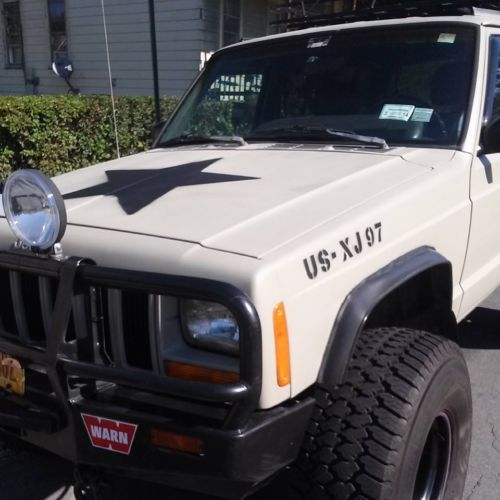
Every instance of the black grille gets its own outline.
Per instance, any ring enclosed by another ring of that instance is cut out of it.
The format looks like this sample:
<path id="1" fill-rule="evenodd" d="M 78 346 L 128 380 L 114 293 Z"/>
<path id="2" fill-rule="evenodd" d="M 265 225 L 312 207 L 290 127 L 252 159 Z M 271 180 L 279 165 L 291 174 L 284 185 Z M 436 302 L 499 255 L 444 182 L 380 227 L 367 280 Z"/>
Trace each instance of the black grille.
<path id="1" fill-rule="evenodd" d="M 128 366 L 146 370 L 153 370 L 151 337 L 153 316 L 152 309 L 152 296 L 146 293 L 125 291 L 114 289 L 99 288 L 96 292 L 102 316 L 101 327 L 101 336 L 105 350 L 105 357 L 117 366 L 124 367 Z"/>
<path id="2" fill-rule="evenodd" d="M 21 272 L 0 270 L 0 335 L 8 337 L 15 337 L 27 345 L 35 345 L 39 347 L 44 347 L 52 329 L 52 315 L 55 305 L 58 283 L 56 279 Z M 65 338 L 68 343 L 77 339 L 77 331 L 83 327 L 86 331 L 80 336 L 87 336 L 88 315 L 86 306 L 78 308 L 78 316 L 75 310 L 77 300 L 87 303 L 88 297 L 84 294 L 79 294 L 74 300 L 75 304 L 66 329 Z"/>
<path id="3" fill-rule="evenodd" d="M 79 394 L 90 398 L 95 396 L 95 391 L 112 384 L 147 393 L 164 394 L 170 397 L 225 405 L 234 403 L 224 425 L 229 429 L 243 428 L 257 405 L 261 384 L 261 341 L 260 322 L 254 306 L 243 292 L 229 284 L 200 278 L 99 267 L 88 259 L 70 257 L 61 261 L 28 254 L 22 251 L 0 252 L 0 350 L 20 360 L 27 373 L 26 402 L 30 403 L 29 392 L 43 397 L 52 387 L 54 398 L 64 414 L 68 411 L 66 400 Z M 159 311 L 167 297 L 192 297 L 221 303 L 231 310 L 241 327 L 240 381 L 230 384 L 208 384 L 164 376 L 157 353 L 157 336 L 163 328 Z M 51 433 L 62 425 L 57 416 L 39 406 L 34 411 L 43 411 L 46 416 L 44 427 Z M 38 427 L 38 423 L 31 419 L 29 424 Z M 32 416 L 28 409 L 25 415 Z"/>
<path id="4" fill-rule="evenodd" d="M 26 320 L 26 327 L 29 338 L 36 342 L 40 342 L 44 340 L 46 335 L 43 316 L 41 298 L 41 293 L 40 286 L 44 286 L 38 276 L 16 273 L 19 280 L 20 290 L 24 305 Z M 53 308 L 53 298 L 51 294 L 48 299 Z M 11 281 L 17 278 L 11 277 Z M 49 283 L 49 294 L 51 288 Z"/>
<path id="5" fill-rule="evenodd" d="M 152 369 L 151 354 L 151 346 L 149 332 L 150 315 L 149 314 L 149 296 L 145 294 L 126 292 L 122 292 L 122 310 L 124 343 L 126 358 L 130 365 L 139 368 L 148 369 Z"/>
<path id="6" fill-rule="evenodd" d="M 77 276 L 73 283 L 70 297 L 60 290 L 63 282 L 61 275 L 41 275 L 36 270 L 28 271 L 16 269 L 12 270 L 0 268 L 0 339 L 13 340 L 25 347 L 34 348 L 43 354 L 50 352 L 51 347 L 50 336 L 56 335 L 57 321 L 54 314 L 59 293 L 71 301 L 71 309 L 59 352 L 71 360 L 108 368 L 116 373 L 124 369 L 130 370 L 134 369 L 153 375 L 163 375 L 156 350 L 157 317 L 160 295 L 141 290 L 132 290 L 96 284 Z M 53 410 L 57 398 L 48 372 L 42 363 L 31 363 L 20 356 L 21 361 L 26 371 L 26 399 L 36 405 Z M 85 397 L 94 397 L 94 386 L 87 377 L 69 376 L 67 388 L 71 392 L 84 388 Z M 96 378 L 98 383 L 106 381 Z"/>
<path id="7" fill-rule="evenodd" d="M 151 336 L 153 297 L 146 293 L 87 286 L 73 297 L 71 311 L 64 338 L 67 345 L 65 353 L 78 359 L 122 367 L 131 367 L 150 371 L 154 369 Z M 14 338 L 27 346 L 46 347 L 48 338 L 52 333 L 53 312 L 56 300 L 58 283 L 57 279 L 24 272 L 0 270 L 0 337 Z M 100 345 L 100 352 L 94 353 L 93 345 Z"/>
<path id="8" fill-rule="evenodd" d="M 9 333 L 17 337 L 18 333 L 14 311 L 10 289 L 10 284 L 9 271 L 4 270 L 0 270 L 0 329 L 5 333 L 9 332 Z"/>
<path id="9" fill-rule="evenodd" d="M 15 337 L 27 344 L 44 345 L 51 326 L 51 316 L 54 305 L 57 282 L 53 279 L 32 274 L 13 271 L 0 270 L 0 334 L 9 337 Z"/>

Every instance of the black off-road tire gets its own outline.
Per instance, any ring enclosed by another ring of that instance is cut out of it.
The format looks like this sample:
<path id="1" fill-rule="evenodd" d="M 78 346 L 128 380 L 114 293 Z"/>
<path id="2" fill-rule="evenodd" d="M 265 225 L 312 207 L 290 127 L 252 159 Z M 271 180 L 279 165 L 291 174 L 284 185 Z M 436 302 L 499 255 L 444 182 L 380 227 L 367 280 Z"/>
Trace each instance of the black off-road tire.
<path id="1" fill-rule="evenodd" d="M 466 365 L 459 348 L 455 343 L 425 332 L 399 328 L 379 328 L 363 332 L 358 342 L 349 367 L 345 383 L 333 390 L 320 387 L 316 389 L 317 404 L 298 460 L 281 475 L 274 484 L 281 498 L 315 500 L 345 500 L 350 499 L 389 500 L 461 500 L 467 471 L 471 439 L 472 411 L 470 382 Z"/>

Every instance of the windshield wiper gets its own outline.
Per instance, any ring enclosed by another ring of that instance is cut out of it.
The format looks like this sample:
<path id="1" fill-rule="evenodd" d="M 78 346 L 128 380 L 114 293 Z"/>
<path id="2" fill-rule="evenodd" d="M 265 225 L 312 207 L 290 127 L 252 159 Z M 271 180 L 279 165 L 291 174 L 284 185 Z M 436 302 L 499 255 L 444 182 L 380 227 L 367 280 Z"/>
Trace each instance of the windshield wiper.
<path id="1" fill-rule="evenodd" d="M 168 147 L 180 145 L 200 144 L 221 143 L 235 143 L 241 146 L 247 145 L 247 143 L 242 137 L 238 136 L 207 136 L 192 134 L 183 134 L 174 138 L 158 143 L 157 147 L 163 148 Z"/>
<path id="2" fill-rule="evenodd" d="M 357 141 L 362 143 L 371 144 L 380 148 L 381 149 L 390 149 L 385 139 L 374 136 L 368 136 L 357 134 L 353 132 L 342 131 L 329 128 L 325 131 L 330 135 L 336 137 L 349 139 Z"/>
<path id="3" fill-rule="evenodd" d="M 387 142 L 382 138 L 371 136 L 360 135 L 352 131 L 342 130 L 338 130 L 331 128 L 327 128 L 296 125 L 292 127 L 287 127 L 258 131 L 254 132 L 255 135 L 251 138 L 264 137 L 275 137 L 279 138 L 291 135 L 302 135 L 308 138 L 319 138 L 323 139 L 327 136 L 332 136 L 338 138 L 356 141 L 357 142 L 374 146 L 381 149 L 389 149 Z"/>

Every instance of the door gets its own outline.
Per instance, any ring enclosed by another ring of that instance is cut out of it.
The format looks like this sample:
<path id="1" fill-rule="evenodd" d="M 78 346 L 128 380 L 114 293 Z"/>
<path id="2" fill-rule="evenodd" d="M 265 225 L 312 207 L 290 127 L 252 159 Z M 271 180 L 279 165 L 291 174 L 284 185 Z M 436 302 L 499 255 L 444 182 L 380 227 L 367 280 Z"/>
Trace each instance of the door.
<path id="1" fill-rule="evenodd" d="M 472 214 L 469 246 L 462 279 L 464 294 L 460 315 L 462 317 L 473 309 L 478 303 L 489 295 L 500 283 L 500 153 L 484 154 L 480 149 L 473 161 L 471 173 L 471 186 Z M 490 35 L 489 46 L 489 59 L 483 121 L 486 123 L 500 116 L 500 33 Z"/>

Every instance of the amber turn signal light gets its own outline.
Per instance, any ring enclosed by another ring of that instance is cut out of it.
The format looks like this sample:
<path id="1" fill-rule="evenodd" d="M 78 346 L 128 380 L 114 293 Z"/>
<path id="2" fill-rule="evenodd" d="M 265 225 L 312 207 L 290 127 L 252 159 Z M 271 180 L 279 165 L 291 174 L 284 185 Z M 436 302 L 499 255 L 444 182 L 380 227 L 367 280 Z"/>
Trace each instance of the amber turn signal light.
<path id="1" fill-rule="evenodd" d="M 151 432 L 151 442 L 154 446 L 182 452 L 199 455 L 203 455 L 205 450 L 203 441 L 198 438 L 170 432 L 153 429 Z"/>
<path id="2" fill-rule="evenodd" d="M 167 376 L 179 379 L 210 383 L 215 384 L 229 384 L 238 382 L 240 379 L 239 373 L 237 373 L 209 368 L 195 365 L 170 361 L 165 361 L 164 364 L 165 373 Z"/>
<path id="3" fill-rule="evenodd" d="M 274 310 L 273 317 L 276 357 L 277 379 L 278 386 L 282 387 L 290 384 L 291 380 L 290 358 L 289 341 L 287 322 L 284 303 L 279 303 Z"/>

